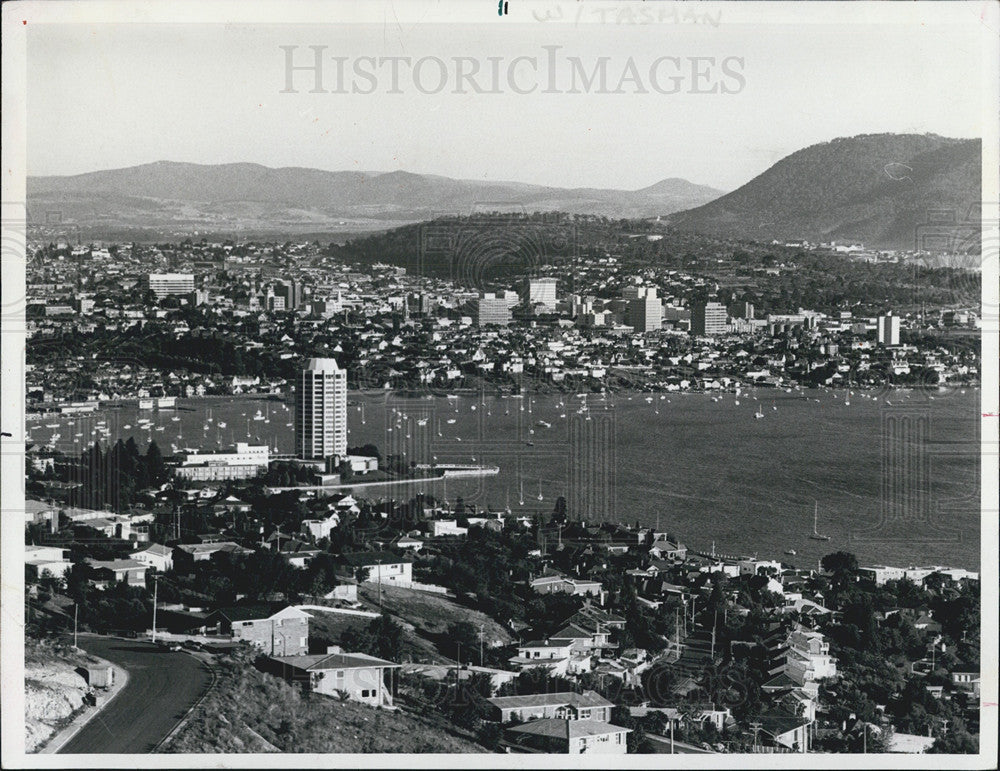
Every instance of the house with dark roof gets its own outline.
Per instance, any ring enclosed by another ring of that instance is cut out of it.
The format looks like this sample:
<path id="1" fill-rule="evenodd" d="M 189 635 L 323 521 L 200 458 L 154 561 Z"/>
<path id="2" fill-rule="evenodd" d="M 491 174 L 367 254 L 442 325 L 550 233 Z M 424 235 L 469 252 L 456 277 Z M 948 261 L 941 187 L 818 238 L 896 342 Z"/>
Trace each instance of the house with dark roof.
<path id="1" fill-rule="evenodd" d="M 549 718 L 536 720 L 507 729 L 500 744 L 507 752 L 522 753 L 597 754 L 626 754 L 629 729 L 608 723 L 591 720 L 574 720 Z"/>
<path id="2" fill-rule="evenodd" d="M 300 685 L 310 691 L 337 698 L 359 701 L 374 706 L 392 706 L 395 690 L 391 674 L 402 665 L 361 653 L 343 653 L 338 651 L 312 655 L 273 656 L 268 660 L 268 670 Z"/>
<path id="3" fill-rule="evenodd" d="M 86 563 L 90 569 L 90 582 L 100 588 L 105 588 L 115 583 L 126 583 L 130 586 L 145 588 L 146 583 L 145 577 L 147 569 L 147 565 L 131 559 L 124 559 L 101 561 L 87 558 Z"/>
<path id="4" fill-rule="evenodd" d="M 380 552 L 370 551 L 344 554 L 342 559 L 356 571 L 361 570 L 367 572 L 365 580 L 369 582 L 396 584 L 405 586 L 412 583 L 412 559 L 408 557 L 401 557 L 389 552 Z"/>
<path id="5" fill-rule="evenodd" d="M 788 748 L 803 753 L 809 752 L 809 729 L 812 721 L 807 718 L 794 715 L 782 710 L 776 710 L 759 716 L 761 739 L 763 744 Z"/>
<path id="6" fill-rule="evenodd" d="M 608 722 L 614 704 L 591 689 L 580 694 L 573 692 L 543 693 L 539 694 L 494 697 L 487 700 L 491 706 L 491 719 L 501 723 L 520 722 L 545 718 L 555 718 L 573 720 L 594 720 Z"/>
<path id="7" fill-rule="evenodd" d="M 294 656 L 308 652 L 308 634 L 310 614 L 289 605 L 277 610 L 266 604 L 254 605 L 241 605 L 216 609 L 207 616 L 206 625 L 213 633 L 230 637 L 233 642 L 245 641 L 273 656 Z"/>
<path id="8" fill-rule="evenodd" d="M 173 553 L 175 565 L 178 571 L 184 572 L 192 567 L 194 562 L 211 560 L 216 555 L 224 553 L 239 556 L 246 556 L 253 553 L 253 549 L 243 547 L 236 543 L 227 541 L 220 541 L 209 543 L 179 544 L 174 549 Z"/>

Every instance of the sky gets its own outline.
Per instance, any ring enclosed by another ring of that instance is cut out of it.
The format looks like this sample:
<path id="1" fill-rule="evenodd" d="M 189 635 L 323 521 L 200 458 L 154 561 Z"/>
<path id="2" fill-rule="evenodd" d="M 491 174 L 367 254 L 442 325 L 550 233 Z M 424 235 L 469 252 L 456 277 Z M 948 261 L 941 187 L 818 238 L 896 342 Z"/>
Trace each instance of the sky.
<path id="1" fill-rule="evenodd" d="M 331 170 L 406 171 L 469 179 L 509 180 L 566 187 L 640 188 L 672 176 L 731 191 L 793 151 L 838 137 L 880 132 L 928 132 L 957 137 L 980 137 L 983 111 L 978 34 L 972 25 L 732 23 L 717 24 L 624 26 L 605 24 L 387 24 L 334 25 L 260 24 L 33 24 L 27 35 L 27 162 L 29 175 L 63 175 L 165 160 L 201 163 L 250 162 Z M 292 72 L 293 93 L 286 93 L 286 52 L 281 46 L 292 46 L 293 64 L 313 63 L 311 46 L 321 46 L 324 93 L 311 93 L 314 72 Z M 479 88 L 501 93 L 475 93 L 468 80 L 458 94 L 455 56 L 475 61 Z M 577 71 L 577 93 L 569 93 L 574 67 L 572 56 L 587 77 L 604 59 L 609 82 L 585 88 Z M 408 57 L 393 94 L 389 64 L 362 58 Z M 336 57 L 343 58 L 345 93 L 336 93 Z M 556 89 L 547 87 L 548 56 L 556 56 Z M 372 79 L 354 75 L 355 67 L 376 72 Z M 499 86 L 491 86 L 491 67 L 498 67 Z M 423 60 L 416 81 L 411 63 Z"/>

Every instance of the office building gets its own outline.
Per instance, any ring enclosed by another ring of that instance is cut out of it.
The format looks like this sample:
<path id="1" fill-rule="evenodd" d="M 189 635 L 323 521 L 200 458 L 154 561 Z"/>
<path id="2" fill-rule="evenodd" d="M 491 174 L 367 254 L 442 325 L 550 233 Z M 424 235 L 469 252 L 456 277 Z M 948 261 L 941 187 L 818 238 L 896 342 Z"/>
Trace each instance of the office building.
<path id="1" fill-rule="evenodd" d="M 195 290 L 194 274 L 168 273 L 161 274 L 147 274 L 143 279 L 143 284 L 145 289 L 154 293 L 158 299 L 171 295 L 188 295 Z"/>
<path id="2" fill-rule="evenodd" d="M 526 280 L 526 301 L 530 308 L 539 305 L 544 306 L 545 310 L 551 312 L 555 311 L 557 302 L 557 279 L 553 278 L 531 278 Z"/>
<path id="3" fill-rule="evenodd" d="M 346 370 L 341 369 L 334 358 L 317 358 L 309 360 L 296 379 L 294 424 L 295 434 L 295 454 L 300 458 L 310 460 L 324 459 L 331 455 L 345 456 L 347 449 L 347 389 Z"/>
<path id="4" fill-rule="evenodd" d="M 508 327 L 512 317 L 510 304 L 505 296 L 498 296 L 494 293 L 484 293 L 474 301 L 475 318 L 477 326 L 482 327 L 491 325 Z"/>
<path id="5" fill-rule="evenodd" d="M 284 298 L 284 310 L 296 310 L 302 305 L 303 299 L 303 284 L 295 280 L 287 280 L 285 281 L 280 281 L 275 288 L 275 295 Z"/>
<path id="6" fill-rule="evenodd" d="M 269 450 L 267 445 L 251 445 L 247 443 L 237 443 L 234 450 L 208 453 L 192 452 L 181 454 L 179 465 L 174 468 L 174 476 L 192 481 L 214 481 L 253 478 L 267 471 L 269 460 Z"/>
<path id="7" fill-rule="evenodd" d="M 703 301 L 692 304 L 691 311 L 691 334 L 697 336 L 709 336 L 725 334 L 727 330 L 728 315 L 726 307 L 720 303 L 712 301 Z"/>
<path id="8" fill-rule="evenodd" d="M 628 300 L 627 313 L 627 322 L 637 332 L 643 333 L 657 331 L 662 328 L 663 313 L 662 302 L 657 295 L 656 287 L 638 287 L 637 297 Z"/>
<path id="9" fill-rule="evenodd" d="M 891 346 L 899 345 L 900 341 L 900 317 L 889 314 L 878 318 L 877 331 L 878 339 L 878 343 L 882 345 Z"/>

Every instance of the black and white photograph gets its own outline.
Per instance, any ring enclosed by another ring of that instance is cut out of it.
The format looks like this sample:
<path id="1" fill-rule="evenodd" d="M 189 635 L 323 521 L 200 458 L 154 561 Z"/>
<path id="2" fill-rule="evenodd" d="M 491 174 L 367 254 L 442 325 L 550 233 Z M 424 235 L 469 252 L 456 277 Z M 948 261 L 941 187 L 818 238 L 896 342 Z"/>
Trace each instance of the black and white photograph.
<path id="1" fill-rule="evenodd" d="M 1000 228 L 1000 3 L 569 0 L 299 2 L 39 0 L 3 4 L 2 347 L 2 750 L 4 768 L 316 767 L 509 768 L 995 768 L 997 763 L 998 491 Z"/>

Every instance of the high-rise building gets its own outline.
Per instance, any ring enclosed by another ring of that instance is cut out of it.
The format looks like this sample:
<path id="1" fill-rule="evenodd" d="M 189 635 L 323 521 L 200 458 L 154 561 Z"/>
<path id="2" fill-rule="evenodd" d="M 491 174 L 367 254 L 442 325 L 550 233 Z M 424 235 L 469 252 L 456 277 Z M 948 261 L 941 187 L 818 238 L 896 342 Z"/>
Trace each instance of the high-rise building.
<path id="1" fill-rule="evenodd" d="M 275 294 L 283 298 L 285 310 L 297 310 L 301 305 L 303 301 L 303 287 L 302 283 L 295 280 L 284 280 L 279 282 L 275 288 Z"/>
<path id="2" fill-rule="evenodd" d="M 643 333 L 657 331 L 662 328 L 663 315 L 662 310 L 662 301 L 657 295 L 656 287 L 640 287 L 637 297 L 628 301 L 627 312 L 628 323 L 635 331 Z"/>
<path id="3" fill-rule="evenodd" d="M 726 307 L 722 304 L 714 301 L 702 301 L 691 304 L 691 322 L 690 331 L 693 336 L 708 336 L 725 334 L 727 330 L 728 314 Z"/>
<path id="4" fill-rule="evenodd" d="M 557 303 L 557 279 L 545 277 L 543 278 L 530 278 L 526 280 L 526 295 L 525 299 L 529 307 L 533 307 L 540 304 L 544 306 L 546 311 L 555 311 Z"/>
<path id="5" fill-rule="evenodd" d="M 154 292 L 159 300 L 168 295 L 187 295 L 195 290 L 195 280 L 193 274 L 170 273 L 154 274 L 150 273 L 143 277 L 143 284 L 146 289 Z"/>
<path id="6" fill-rule="evenodd" d="M 295 430 L 295 453 L 300 458 L 310 460 L 324 459 L 331 455 L 345 456 L 347 451 L 347 388 L 346 373 L 333 358 L 317 358 L 308 360 L 305 367 L 299 374 L 296 381 L 294 426 Z"/>
<path id="7" fill-rule="evenodd" d="M 878 317 L 877 329 L 878 343 L 882 345 L 891 346 L 899 345 L 900 339 L 900 317 L 891 315 L 891 314 Z"/>
<path id="8" fill-rule="evenodd" d="M 504 296 L 499 297 L 494 293 L 484 293 L 474 301 L 476 322 L 479 327 L 491 325 L 506 326 L 510 323 L 512 317 L 510 304 Z"/>

